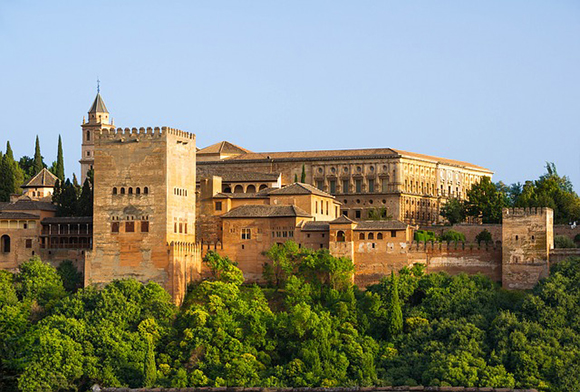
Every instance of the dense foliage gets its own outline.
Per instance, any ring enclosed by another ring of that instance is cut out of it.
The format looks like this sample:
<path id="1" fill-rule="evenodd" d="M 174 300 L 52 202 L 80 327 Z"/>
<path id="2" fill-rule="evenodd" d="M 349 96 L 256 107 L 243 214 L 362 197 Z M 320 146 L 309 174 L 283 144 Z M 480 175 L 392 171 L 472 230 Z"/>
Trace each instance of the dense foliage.
<path id="1" fill-rule="evenodd" d="M 467 218 L 473 218 L 484 223 L 497 223 L 501 222 L 502 207 L 551 207 L 554 211 L 554 224 L 565 224 L 580 221 L 580 197 L 574 192 L 572 184 L 567 176 L 559 176 L 554 163 L 546 163 L 546 173 L 540 176 L 538 180 L 527 181 L 523 184 L 517 183 L 508 186 L 500 182 L 494 185 L 488 177 L 484 177 L 480 182 L 467 191 L 467 200 L 452 198 L 441 208 L 440 213 L 451 224 L 462 222 Z"/>
<path id="2" fill-rule="evenodd" d="M 58 271 L 37 259 L 24 263 L 17 274 L 0 270 L 0 389 L 28 391 L 86 390 L 94 383 L 111 386 L 158 386 L 173 387 L 196 386 L 301 386 L 434 385 L 507 387 L 533 387 L 545 391 L 566 392 L 580 390 L 580 259 L 570 259 L 553 267 L 550 277 L 540 282 L 532 292 L 507 292 L 483 276 L 425 274 L 421 264 L 399 271 L 363 292 L 349 282 L 350 266 L 324 252 L 296 250 L 290 243 L 270 253 L 274 260 L 293 260 L 278 283 L 279 289 L 243 284 L 242 272 L 229 260 L 211 252 L 205 261 L 213 270 L 212 278 L 192 285 L 181 308 L 175 308 L 166 292 L 154 282 L 144 285 L 132 280 L 115 281 L 103 288 L 90 287 L 76 291 L 70 281 L 66 292 L 62 279 L 75 281 L 68 264 Z"/>

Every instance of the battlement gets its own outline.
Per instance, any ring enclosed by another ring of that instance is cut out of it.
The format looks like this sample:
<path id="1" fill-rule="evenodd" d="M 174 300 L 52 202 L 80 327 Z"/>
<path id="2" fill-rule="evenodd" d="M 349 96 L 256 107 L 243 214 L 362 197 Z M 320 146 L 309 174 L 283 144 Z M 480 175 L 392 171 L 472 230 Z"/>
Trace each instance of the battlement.
<path id="1" fill-rule="evenodd" d="M 138 141 L 142 139 L 149 139 L 160 138 L 166 135 L 174 135 L 182 138 L 194 140 L 195 138 L 195 134 L 177 129 L 166 127 L 148 127 L 146 128 L 142 127 L 138 128 L 132 127 L 134 128 L 112 128 L 99 130 L 95 135 L 97 139 L 106 140 L 117 140 L 121 142 L 128 141 Z"/>
<path id="2" fill-rule="evenodd" d="M 547 207 L 528 207 L 524 208 L 502 208 L 502 215 L 504 219 L 514 216 L 524 216 L 541 215 L 545 215 L 552 211 L 552 209 Z"/>

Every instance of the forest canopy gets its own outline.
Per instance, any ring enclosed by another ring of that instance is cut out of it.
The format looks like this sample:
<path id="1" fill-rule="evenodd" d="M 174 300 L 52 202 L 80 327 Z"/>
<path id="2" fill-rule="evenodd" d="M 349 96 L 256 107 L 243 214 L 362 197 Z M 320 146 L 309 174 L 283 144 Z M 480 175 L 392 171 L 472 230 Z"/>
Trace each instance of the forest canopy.
<path id="1" fill-rule="evenodd" d="M 216 271 L 211 278 L 191 285 L 182 307 L 175 307 L 166 291 L 154 283 L 143 284 L 133 280 L 115 281 L 102 288 L 89 287 L 76 291 L 78 277 L 67 268 L 56 269 L 36 258 L 22 264 L 18 273 L 0 271 L 0 389 L 28 391 L 88 390 L 91 385 L 140 387 L 145 386 L 181 387 L 190 386 L 267 386 L 271 387 L 405 385 L 516 387 L 560 392 L 580 390 L 580 259 L 569 259 L 553 267 L 550 275 L 529 292 L 506 291 L 484 276 L 425 274 L 422 265 L 405 268 L 364 291 L 351 284 L 344 272 L 350 270 L 343 260 L 334 260 L 326 251 L 302 251 L 289 242 L 272 255 L 292 262 L 272 287 L 244 284 L 242 274 L 232 261 L 212 253 L 205 259 Z"/>

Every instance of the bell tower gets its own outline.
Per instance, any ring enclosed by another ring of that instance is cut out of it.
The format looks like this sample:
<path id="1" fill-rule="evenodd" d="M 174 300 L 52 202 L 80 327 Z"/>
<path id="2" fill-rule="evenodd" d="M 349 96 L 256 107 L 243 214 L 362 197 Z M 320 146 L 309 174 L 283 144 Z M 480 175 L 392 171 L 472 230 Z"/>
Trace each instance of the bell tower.
<path id="1" fill-rule="evenodd" d="M 98 86 L 96 98 L 88 112 L 88 122 L 83 117 L 83 122 L 81 126 L 82 130 L 82 155 L 80 160 L 81 168 L 81 185 L 86 180 L 88 171 L 94 168 L 94 142 L 95 132 L 100 130 L 113 128 L 114 124 L 110 120 L 109 113 L 100 94 L 100 89 Z"/>

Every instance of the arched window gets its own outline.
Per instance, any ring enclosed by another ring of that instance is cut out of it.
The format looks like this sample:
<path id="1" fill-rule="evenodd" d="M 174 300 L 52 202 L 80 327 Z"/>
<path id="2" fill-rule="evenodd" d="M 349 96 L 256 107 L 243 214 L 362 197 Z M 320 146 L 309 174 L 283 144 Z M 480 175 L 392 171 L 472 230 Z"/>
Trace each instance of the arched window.
<path id="1" fill-rule="evenodd" d="M 267 188 L 267 185 L 263 184 L 261 186 L 260 184 L 259 190 L 262 190 Z"/>
<path id="2" fill-rule="evenodd" d="M 374 238 L 374 233 L 369 233 L 368 235 L 368 239 L 371 240 L 375 239 Z"/>
<path id="3" fill-rule="evenodd" d="M 92 140 L 91 139 L 90 131 L 87 131 L 86 134 L 86 140 L 88 141 Z"/>
<path id="4" fill-rule="evenodd" d="M 123 186 L 120 190 L 121 195 L 122 194 L 125 194 L 125 189 Z"/>
<path id="5" fill-rule="evenodd" d="M 345 235 L 344 231 L 338 231 L 337 234 L 337 242 L 345 242 Z"/>
<path id="6" fill-rule="evenodd" d="M 243 187 L 240 185 L 236 185 L 234 189 L 234 193 L 243 193 Z"/>
<path id="7" fill-rule="evenodd" d="M 246 193 L 254 193 L 256 192 L 256 188 L 255 186 L 251 184 L 252 185 L 248 185 L 246 189 Z"/>
<path id="8" fill-rule="evenodd" d="M 231 193 L 231 188 L 229 187 L 224 187 L 223 192 L 226 193 Z"/>
<path id="9" fill-rule="evenodd" d="M 144 187 L 143 193 L 146 194 L 150 193 L 149 192 L 148 187 Z"/>
<path id="10" fill-rule="evenodd" d="M 136 193 L 138 196 L 141 192 L 140 188 L 138 186 L 136 189 Z"/>
<path id="11" fill-rule="evenodd" d="M 9 236 L 7 235 L 2 235 L 4 236 L 0 237 L 0 251 L 3 253 L 8 253 L 12 250 L 10 248 L 11 244 L 10 241 L 11 241 Z"/>
<path id="12" fill-rule="evenodd" d="M 117 189 L 115 186 L 112 191 L 112 194 L 115 195 L 117 194 Z"/>
<path id="13" fill-rule="evenodd" d="M 133 194 L 133 189 L 134 188 L 130 187 L 128 189 L 128 194 Z"/>
<path id="14" fill-rule="evenodd" d="M 365 235 L 364 233 L 360 233 L 359 236 L 359 240 L 365 240 Z"/>
<path id="15" fill-rule="evenodd" d="M 383 235 L 382 233 L 378 233 L 377 236 L 377 240 L 381 240 L 383 239 Z"/>

